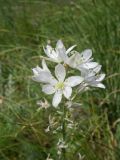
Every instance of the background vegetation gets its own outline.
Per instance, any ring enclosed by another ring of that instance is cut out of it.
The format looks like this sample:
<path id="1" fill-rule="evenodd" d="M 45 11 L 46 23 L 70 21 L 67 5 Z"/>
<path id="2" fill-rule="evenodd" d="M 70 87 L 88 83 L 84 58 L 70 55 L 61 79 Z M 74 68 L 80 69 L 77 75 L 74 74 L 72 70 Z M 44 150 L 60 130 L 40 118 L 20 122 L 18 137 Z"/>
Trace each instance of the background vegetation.
<path id="1" fill-rule="evenodd" d="M 44 54 L 41 46 L 45 45 L 49 39 L 53 45 L 58 39 L 62 39 L 67 47 L 74 44 L 77 44 L 77 50 L 81 51 L 87 48 L 91 48 L 96 61 L 100 62 L 103 66 L 102 70 L 107 74 L 106 78 L 104 82 L 106 86 L 106 90 L 98 89 L 93 89 L 85 93 L 82 93 L 78 98 L 82 105 L 79 111 L 78 121 L 81 128 L 76 132 L 73 131 L 74 139 L 80 147 L 76 147 L 73 154 L 68 153 L 69 160 L 77 160 L 78 158 L 75 153 L 79 152 L 83 155 L 85 155 L 85 160 L 120 160 L 120 84 L 120 4 L 120 0 L 78 0 L 72 1 L 68 0 L 64 1 L 60 0 L 0 0 L 0 160 L 45 160 L 49 152 L 55 160 L 57 159 L 55 143 L 56 137 L 44 131 L 48 124 L 48 112 L 53 112 L 52 106 L 48 111 L 46 110 L 39 110 L 39 106 L 36 105 L 36 101 L 43 99 L 43 94 L 40 89 L 39 84 L 34 83 L 31 79 L 32 72 L 31 69 L 41 62 L 40 61 L 39 56 Z"/>

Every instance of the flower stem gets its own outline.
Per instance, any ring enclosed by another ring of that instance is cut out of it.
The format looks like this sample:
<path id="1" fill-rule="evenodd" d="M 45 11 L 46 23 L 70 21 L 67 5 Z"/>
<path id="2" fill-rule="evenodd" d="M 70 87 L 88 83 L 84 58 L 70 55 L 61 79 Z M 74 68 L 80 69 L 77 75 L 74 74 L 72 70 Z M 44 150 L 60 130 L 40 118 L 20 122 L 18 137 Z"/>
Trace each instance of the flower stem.
<path id="1" fill-rule="evenodd" d="M 66 109 L 64 105 L 63 106 L 63 111 L 62 124 L 62 133 L 64 143 L 66 139 L 66 126 L 65 121 L 66 113 Z M 62 160 L 66 160 L 66 149 L 64 147 L 62 150 Z"/>

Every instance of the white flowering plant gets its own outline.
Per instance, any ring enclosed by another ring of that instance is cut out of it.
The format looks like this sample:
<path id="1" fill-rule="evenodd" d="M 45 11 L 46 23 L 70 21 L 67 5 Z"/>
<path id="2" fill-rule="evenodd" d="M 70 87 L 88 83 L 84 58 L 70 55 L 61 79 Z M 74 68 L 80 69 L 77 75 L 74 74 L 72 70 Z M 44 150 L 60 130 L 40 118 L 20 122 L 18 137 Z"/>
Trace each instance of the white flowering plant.
<path id="1" fill-rule="evenodd" d="M 72 145 L 67 134 L 77 127 L 77 123 L 72 120 L 74 119 L 71 119 L 72 107 L 75 103 L 79 107 L 80 104 L 77 104 L 76 99 L 82 92 L 87 90 L 91 87 L 98 87 L 104 89 L 106 88 L 102 82 L 105 78 L 105 74 L 101 73 L 100 74 L 101 68 L 102 66 L 98 63 L 94 61 L 92 55 L 92 51 L 91 49 L 87 49 L 80 53 L 78 51 L 74 50 L 76 46 L 76 45 L 71 46 L 70 48 L 66 49 L 62 41 L 58 40 L 55 48 L 54 49 L 51 45 L 47 45 L 47 46 L 43 48 L 46 56 L 41 57 L 42 59 L 42 67 L 38 66 L 32 69 L 33 73 L 32 79 L 36 82 L 40 83 L 42 89 L 41 89 L 43 93 L 49 95 L 52 99 L 50 103 L 56 110 L 57 116 L 58 114 L 58 119 L 51 118 L 51 114 L 49 117 L 49 125 L 45 130 L 45 132 L 50 132 L 51 130 L 53 134 L 58 134 L 59 136 L 57 144 L 56 142 L 57 154 L 59 155 L 59 159 L 62 159 L 61 158 L 65 160 L 67 155 L 67 152 L 69 152 Z M 46 60 L 53 64 L 53 66 L 55 66 L 54 72 L 49 68 L 46 62 Z M 45 102 L 45 106 L 43 102 L 41 107 L 47 109 L 49 105 L 46 100 Z"/>

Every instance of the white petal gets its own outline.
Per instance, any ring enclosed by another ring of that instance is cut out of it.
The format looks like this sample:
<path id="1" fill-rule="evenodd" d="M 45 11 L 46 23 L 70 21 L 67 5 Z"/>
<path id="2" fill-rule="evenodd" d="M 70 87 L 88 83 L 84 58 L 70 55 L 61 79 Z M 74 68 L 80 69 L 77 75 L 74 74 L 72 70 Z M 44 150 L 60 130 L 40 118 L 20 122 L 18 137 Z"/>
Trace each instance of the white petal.
<path id="1" fill-rule="evenodd" d="M 84 77 L 89 76 L 89 70 L 88 70 L 84 68 L 82 68 L 81 72 L 81 76 Z"/>
<path id="2" fill-rule="evenodd" d="M 38 70 L 37 72 L 36 68 L 33 68 L 32 70 L 34 75 L 37 76 L 38 74 Z"/>
<path id="3" fill-rule="evenodd" d="M 58 40 L 56 44 L 56 47 L 59 48 L 63 48 L 64 45 L 63 44 L 62 40 Z"/>
<path id="4" fill-rule="evenodd" d="M 100 72 L 102 66 L 101 65 L 97 65 L 97 67 L 96 67 L 92 70 L 96 73 Z"/>
<path id="5" fill-rule="evenodd" d="M 85 60 L 86 62 L 92 55 L 92 50 L 91 49 L 87 49 L 85 50 L 81 53 L 83 56 L 83 57 Z"/>
<path id="6" fill-rule="evenodd" d="M 64 96 L 68 99 L 69 99 L 72 93 L 72 88 L 68 86 L 67 85 L 63 91 Z"/>
<path id="7" fill-rule="evenodd" d="M 47 84 L 42 86 L 42 91 L 47 94 L 53 94 L 55 92 L 55 88 L 51 85 Z"/>
<path id="8" fill-rule="evenodd" d="M 61 101 L 62 97 L 62 91 L 56 91 L 54 96 L 53 99 L 52 103 L 54 107 L 57 107 Z"/>
<path id="9" fill-rule="evenodd" d="M 32 70 L 35 76 L 36 75 L 37 75 L 42 71 L 44 70 L 38 66 L 37 67 L 32 69 Z"/>
<path id="10" fill-rule="evenodd" d="M 90 62 L 85 64 L 87 65 L 89 69 L 94 68 L 99 64 L 96 62 Z"/>
<path id="11" fill-rule="evenodd" d="M 50 70 L 48 68 L 46 63 L 44 59 L 43 58 L 42 63 L 43 70 L 49 71 L 50 73 Z"/>
<path id="12" fill-rule="evenodd" d="M 66 52 L 65 46 L 64 45 L 62 41 L 60 40 L 58 40 L 56 44 L 56 49 L 63 49 L 64 52 Z"/>
<path id="13" fill-rule="evenodd" d="M 97 84 L 94 86 L 97 87 L 105 89 L 105 85 L 104 85 L 101 83 Z"/>
<path id="14" fill-rule="evenodd" d="M 65 68 L 62 64 L 58 64 L 55 68 L 55 74 L 58 80 L 62 82 L 64 81 L 66 74 Z"/>
<path id="15" fill-rule="evenodd" d="M 54 59 L 54 54 L 53 56 L 54 51 L 52 47 L 49 45 L 47 45 L 46 48 L 43 48 L 46 55 L 49 57 Z"/>
<path id="16" fill-rule="evenodd" d="M 36 70 L 39 74 L 42 70 L 43 71 L 44 70 L 40 67 L 38 66 L 37 65 Z"/>
<path id="17" fill-rule="evenodd" d="M 96 80 L 96 81 L 100 82 L 101 81 L 105 78 L 105 74 L 100 74 Z"/>
<path id="18" fill-rule="evenodd" d="M 42 71 L 39 75 L 36 75 L 32 77 L 33 80 L 37 82 L 48 83 L 50 82 L 50 80 L 52 77 L 50 73 L 46 71 Z"/>
<path id="19" fill-rule="evenodd" d="M 89 77 L 85 77 L 85 82 L 87 82 L 91 84 L 95 84 L 99 82 L 96 82 L 95 77 L 96 76 L 87 76 Z"/>
<path id="20" fill-rule="evenodd" d="M 44 51 L 47 56 L 51 58 L 50 54 L 52 51 L 52 47 L 49 45 L 47 45 L 46 48 L 44 46 L 43 49 Z"/>
<path id="21" fill-rule="evenodd" d="M 58 57 L 58 53 L 53 49 L 51 53 L 51 56 L 57 60 Z"/>
<path id="22" fill-rule="evenodd" d="M 75 59 L 76 61 L 76 55 L 74 53 L 72 56 L 68 58 L 67 63 L 69 66 L 75 68 L 76 66 Z"/>
<path id="23" fill-rule="evenodd" d="M 92 71 L 88 72 L 88 73 L 86 77 L 91 78 L 89 77 L 94 77 L 96 80 L 96 73 Z"/>
<path id="24" fill-rule="evenodd" d="M 52 76 L 49 80 L 49 83 L 54 86 L 59 82 Z"/>
<path id="25" fill-rule="evenodd" d="M 89 69 L 83 68 L 81 70 L 81 76 L 84 77 L 88 77 L 95 76 L 95 72 L 92 72 L 94 71 Z"/>
<path id="26" fill-rule="evenodd" d="M 86 69 L 90 69 L 94 68 L 99 64 L 95 62 L 87 62 L 89 63 L 84 63 L 77 67 L 80 69 L 85 68 Z"/>
<path id="27" fill-rule="evenodd" d="M 65 52 L 61 49 L 58 49 L 58 53 L 59 59 L 62 59 L 60 60 L 64 62 L 67 63 L 68 57 Z"/>
<path id="28" fill-rule="evenodd" d="M 64 61 L 64 63 L 67 59 L 66 50 L 64 45 L 62 41 L 60 40 L 58 40 L 56 46 L 56 51 L 58 55 L 59 62 Z"/>
<path id="29" fill-rule="evenodd" d="M 71 67 L 76 68 L 78 64 L 82 63 L 80 62 L 81 60 L 81 55 L 77 52 L 75 50 L 75 54 L 74 54 L 68 59 L 67 64 Z"/>
<path id="30" fill-rule="evenodd" d="M 79 76 L 72 76 L 68 78 L 65 80 L 65 83 L 69 86 L 73 87 L 78 85 L 83 81 L 83 77 Z"/>
<path id="31" fill-rule="evenodd" d="M 72 46 L 71 47 L 67 49 L 66 54 L 67 54 L 73 50 L 74 47 L 75 49 L 76 45 L 74 45 Z"/>

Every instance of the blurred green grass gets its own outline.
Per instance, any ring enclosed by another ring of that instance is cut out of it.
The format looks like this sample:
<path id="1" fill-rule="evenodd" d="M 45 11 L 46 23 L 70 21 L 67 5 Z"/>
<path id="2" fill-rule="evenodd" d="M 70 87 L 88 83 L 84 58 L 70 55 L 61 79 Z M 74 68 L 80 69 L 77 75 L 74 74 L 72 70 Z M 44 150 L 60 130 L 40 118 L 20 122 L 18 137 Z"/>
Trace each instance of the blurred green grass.
<path id="1" fill-rule="evenodd" d="M 90 47 L 93 51 L 93 55 L 97 61 L 101 63 L 103 66 L 102 70 L 106 73 L 106 78 L 104 82 L 106 86 L 106 90 L 94 89 L 88 92 L 84 93 L 78 97 L 83 104 L 83 111 L 88 113 L 90 116 L 85 120 L 79 119 L 80 126 L 83 130 L 83 136 L 78 130 L 78 133 L 74 133 L 75 139 L 82 146 L 78 149 L 80 153 L 85 154 L 85 160 L 119 160 L 120 142 L 120 126 L 119 122 L 120 114 L 120 37 L 120 0 L 77 0 L 73 1 L 47 0 L 44 1 L 24 0 L 15 1 L 17 0 L 1 0 L 0 3 L 0 97 L 0 160 L 44 160 L 49 152 L 53 155 L 54 159 L 58 159 L 55 155 L 55 146 L 54 141 L 55 137 L 44 133 L 44 130 L 47 125 L 48 117 L 47 111 L 43 111 L 37 112 L 38 107 L 36 101 L 44 98 L 40 90 L 39 84 L 33 83 L 31 79 L 32 71 L 30 69 L 41 63 L 39 57 L 43 52 L 42 46 L 46 44 L 48 40 L 51 40 L 52 44 L 55 44 L 58 39 L 62 39 L 66 46 L 67 47 L 74 44 L 77 44 L 77 50 L 80 51 Z M 77 159 L 74 155 L 68 155 L 70 160 Z M 85 113 L 80 113 L 80 119 L 84 114 Z"/>

